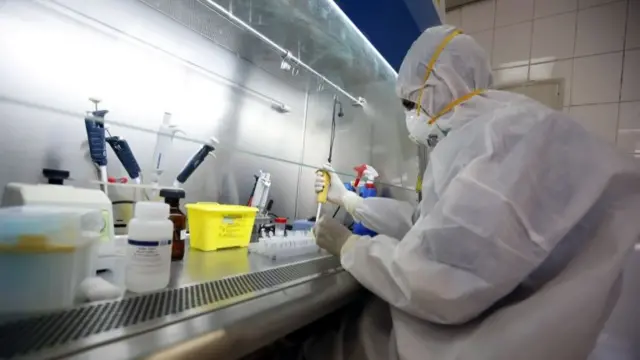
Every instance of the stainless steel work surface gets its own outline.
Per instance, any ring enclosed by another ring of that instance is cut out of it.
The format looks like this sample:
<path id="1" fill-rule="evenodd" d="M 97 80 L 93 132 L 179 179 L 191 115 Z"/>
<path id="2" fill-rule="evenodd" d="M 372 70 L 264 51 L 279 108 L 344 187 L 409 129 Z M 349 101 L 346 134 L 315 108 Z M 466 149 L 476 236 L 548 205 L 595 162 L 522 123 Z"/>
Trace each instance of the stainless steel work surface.
<path id="1" fill-rule="evenodd" d="M 92 359 L 98 358 L 121 359 L 145 356 L 172 356 L 187 357 L 204 354 L 225 355 L 225 359 L 242 356 L 338 308 L 355 297 L 360 289 L 356 281 L 340 267 L 339 259 L 331 256 L 317 254 L 277 261 L 247 253 L 246 249 L 231 249 L 226 251 L 210 252 L 190 251 L 184 261 L 172 263 L 172 275 L 169 287 L 161 291 L 144 295 L 128 294 L 123 299 L 89 304 L 65 310 L 3 323 L 0 327 L 0 357 L 56 358 L 69 357 Z"/>
<path id="2" fill-rule="evenodd" d="M 219 279 L 225 277 L 246 273 L 262 271 L 289 264 L 329 256 L 325 253 L 321 254 L 309 254 L 296 257 L 273 260 L 267 257 L 255 254 L 249 253 L 247 248 L 232 248 L 223 250 L 205 252 L 191 249 L 185 253 L 185 260 L 178 262 L 172 262 L 170 288 L 175 288 L 186 285 Z"/>

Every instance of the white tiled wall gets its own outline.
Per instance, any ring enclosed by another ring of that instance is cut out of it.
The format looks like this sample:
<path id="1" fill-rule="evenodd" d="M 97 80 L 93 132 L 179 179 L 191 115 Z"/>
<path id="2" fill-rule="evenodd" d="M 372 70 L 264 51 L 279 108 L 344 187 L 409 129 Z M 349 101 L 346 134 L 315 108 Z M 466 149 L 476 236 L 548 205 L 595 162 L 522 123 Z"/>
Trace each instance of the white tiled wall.
<path id="1" fill-rule="evenodd" d="M 474 37 L 487 52 L 494 70 L 494 78 L 497 85 L 503 85 L 531 80 L 565 79 L 564 112 L 573 116 L 589 130 L 629 152 L 637 152 L 640 156 L 640 0 L 483 0 L 448 12 L 446 22 L 462 28 L 466 33 Z"/>

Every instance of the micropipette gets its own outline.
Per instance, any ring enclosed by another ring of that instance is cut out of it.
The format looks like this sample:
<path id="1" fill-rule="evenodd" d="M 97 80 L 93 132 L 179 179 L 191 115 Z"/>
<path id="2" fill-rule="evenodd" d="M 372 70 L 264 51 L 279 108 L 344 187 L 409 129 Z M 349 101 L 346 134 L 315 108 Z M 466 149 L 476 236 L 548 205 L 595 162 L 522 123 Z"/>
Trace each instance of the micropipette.
<path id="1" fill-rule="evenodd" d="M 154 168 L 151 183 L 156 186 L 159 186 L 159 179 L 165 169 L 166 158 L 171 148 L 174 136 L 178 133 L 185 133 L 175 125 L 171 124 L 172 113 L 165 112 L 163 118 L 162 123 L 159 129 L 153 156 L 153 166 Z"/>
<path id="2" fill-rule="evenodd" d="M 88 99 L 95 104 L 95 111 L 88 111 L 85 120 L 85 127 L 86 127 L 90 156 L 93 163 L 99 168 L 101 185 L 100 186 L 102 191 L 106 194 L 108 193 L 107 186 L 107 157 L 105 135 L 104 118 L 108 111 L 109 110 L 97 110 L 100 100 L 95 98 Z"/>
<path id="3" fill-rule="evenodd" d="M 332 160 L 333 145 L 334 145 L 336 130 L 336 110 L 338 110 L 337 116 L 341 118 L 344 114 L 342 104 L 338 99 L 337 95 L 334 95 L 333 100 L 332 116 L 330 138 L 328 159 L 328 163 L 331 164 Z M 326 203 L 331 180 L 330 174 L 327 169 L 317 170 L 316 174 L 317 173 L 321 173 L 323 177 L 323 190 L 317 194 L 317 201 L 318 203 L 316 215 L 316 222 L 318 222 L 320 218 L 321 213 L 323 204 Z"/>
<path id="4" fill-rule="evenodd" d="M 265 213 L 266 208 L 268 200 L 268 196 L 271 184 L 271 179 L 270 173 L 264 172 L 260 170 L 259 175 L 254 186 L 254 190 L 251 198 L 249 204 L 249 206 L 258 208 L 261 214 Z"/>
<path id="5" fill-rule="evenodd" d="M 182 170 L 178 175 L 175 180 L 173 186 L 179 188 L 184 184 L 193 173 L 201 164 L 208 154 L 214 156 L 213 153 L 218 142 L 215 138 L 211 137 L 208 144 L 203 145 L 197 153 L 190 159 Z"/>
<path id="6" fill-rule="evenodd" d="M 327 170 L 318 170 L 317 173 L 321 173 L 323 177 L 323 182 L 324 186 L 322 191 L 317 194 L 317 201 L 318 203 L 316 215 L 316 222 L 319 221 L 322 209 L 323 204 L 326 203 L 331 180 L 330 175 Z"/>
<path id="7" fill-rule="evenodd" d="M 134 183 L 139 184 L 141 183 L 140 174 L 141 170 L 139 165 L 136 160 L 134 155 L 127 141 L 121 137 L 115 136 L 111 136 L 106 138 L 106 142 L 112 147 L 112 149 L 120 161 L 130 177 Z"/>

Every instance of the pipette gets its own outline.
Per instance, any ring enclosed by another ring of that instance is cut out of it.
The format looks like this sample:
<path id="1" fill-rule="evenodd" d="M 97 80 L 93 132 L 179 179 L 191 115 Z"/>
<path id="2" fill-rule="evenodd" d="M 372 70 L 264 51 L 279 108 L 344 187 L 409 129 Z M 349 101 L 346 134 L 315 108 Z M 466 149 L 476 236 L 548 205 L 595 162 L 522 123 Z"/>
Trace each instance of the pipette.
<path id="1" fill-rule="evenodd" d="M 93 162 L 99 169 L 101 185 L 100 186 L 102 191 L 106 194 L 108 193 L 107 185 L 107 157 L 105 137 L 104 117 L 108 112 L 108 110 L 98 110 L 99 99 L 93 98 L 88 99 L 95 104 L 95 111 L 88 111 L 85 120 L 90 156 Z"/>
<path id="2" fill-rule="evenodd" d="M 171 148 L 174 136 L 178 133 L 185 133 L 175 125 L 171 124 L 172 113 L 165 112 L 163 118 L 162 123 L 159 129 L 153 156 L 153 164 L 154 168 L 152 176 L 151 183 L 156 186 L 159 186 L 159 179 L 165 169 L 166 158 Z"/>
<path id="3" fill-rule="evenodd" d="M 323 177 L 323 184 L 324 182 L 323 190 L 317 194 L 317 201 L 318 203 L 316 215 L 316 222 L 319 221 L 322 210 L 323 203 L 326 203 L 331 180 L 330 175 L 327 170 L 318 170 L 317 173 L 321 173 Z"/>
<path id="4" fill-rule="evenodd" d="M 218 142 L 216 138 L 210 137 L 208 144 L 203 145 L 199 151 L 190 159 L 182 170 L 178 175 L 173 185 L 174 187 L 181 188 L 182 186 L 188 179 L 198 167 L 199 167 L 206 157 L 208 155 L 214 156 L 213 153 Z"/>
<path id="5" fill-rule="evenodd" d="M 336 132 L 336 115 L 341 118 L 344 116 L 342 104 L 339 100 L 337 95 L 334 95 L 333 99 L 332 118 L 331 123 L 330 140 L 329 145 L 328 164 L 331 164 L 332 160 L 332 155 Z M 319 221 L 322 209 L 322 205 L 327 202 L 327 195 L 329 190 L 331 179 L 329 172 L 325 169 L 321 169 L 315 173 L 322 173 L 324 181 L 323 179 L 324 186 L 322 191 L 317 194 L 317 199 L 318 205 L 316 215 L 316 222 Z M 336 109 L 338 111 L 336 114 Z"/>
<path id="6" fill-rule="evenodd" d="M 121 137 L 115 136 L 111 136 L 106 138 L 106 142 L 110 145 L 112 149 L 120 161 L 130 177 L 134 183 L 139 184 L 141 183 L 140 174 L 141 170 L 127 141 Z"/>
<path id="7" fill-rule="evenodd" d="M 261 169 L 259 173 L 260 174 L 257 178 L 252 196 L 249 203 L 249 206 L 258 208 L 260 214 L 264 214 L 267 206 L 269 190 L 271 185 L 271 179 L 270 173 L 264 172 Z"/>

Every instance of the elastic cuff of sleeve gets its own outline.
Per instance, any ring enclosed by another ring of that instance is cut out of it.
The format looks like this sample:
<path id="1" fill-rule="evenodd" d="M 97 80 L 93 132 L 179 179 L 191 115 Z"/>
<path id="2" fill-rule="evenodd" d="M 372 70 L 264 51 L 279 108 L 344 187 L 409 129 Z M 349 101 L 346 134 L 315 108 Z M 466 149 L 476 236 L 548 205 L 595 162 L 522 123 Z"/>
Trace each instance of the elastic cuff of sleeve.
<path id="1" fill-rule="evenodd" d="M 340 251 L 341 256 L 352 249 L 356 244 L 356 242 L 362 237 L 358 235 L 351 235 L 347 240 L 342 247 Z"/>
<path id="2" fill-rule="evenodd" d="M 352 215 L 355 210 L 363 201 L 363 199 L 356 194 L 352 192 L 349 192 L 343 196 L 342 201 L 343 204 L 347 212 Z"/>

